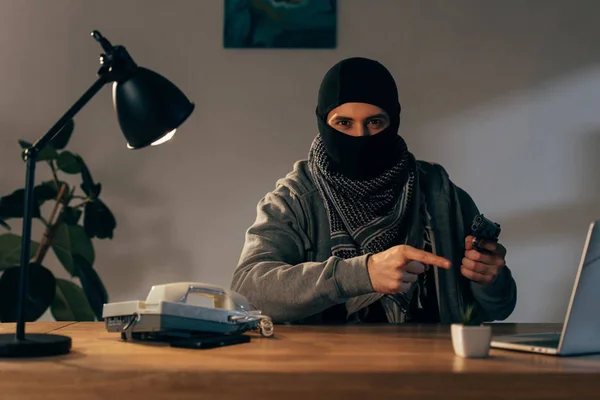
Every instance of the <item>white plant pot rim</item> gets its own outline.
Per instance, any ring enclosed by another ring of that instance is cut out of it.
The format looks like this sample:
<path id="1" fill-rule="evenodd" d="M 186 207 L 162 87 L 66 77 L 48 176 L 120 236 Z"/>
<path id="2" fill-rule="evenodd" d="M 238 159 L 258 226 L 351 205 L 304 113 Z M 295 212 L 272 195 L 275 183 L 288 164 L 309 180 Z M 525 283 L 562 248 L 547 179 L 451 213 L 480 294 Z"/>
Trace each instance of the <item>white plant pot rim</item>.
<path id="1" fill-rule="evenodd" d="M 491 326 L 487 325 L 467 325 L 459 323 L 454 323 L 450 325 L 453 326 L 464 329 L 475 330 L 487 330 L 491 329 Z"/>

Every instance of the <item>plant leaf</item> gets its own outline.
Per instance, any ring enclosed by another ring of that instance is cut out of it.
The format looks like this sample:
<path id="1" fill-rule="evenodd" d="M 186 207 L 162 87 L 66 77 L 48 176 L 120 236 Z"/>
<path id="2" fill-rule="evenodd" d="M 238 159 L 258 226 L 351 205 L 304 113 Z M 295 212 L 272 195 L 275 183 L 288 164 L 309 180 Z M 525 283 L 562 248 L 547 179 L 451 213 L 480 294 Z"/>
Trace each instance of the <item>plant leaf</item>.
<path id="1" fill-rule="evenodd" d="M 56 287 L 56 281 L 54 276 L 51 271 L 39 264 L 31 263 L 29 267 L 29 283 L 27 299 L 25 303 L 25 317 L 26 321 L 34 321 L 41 317 L 52 303 L 55 297 Z M 18 316 L 18 298 L 21 268 L 19 267 L 14 267 L 5 270 L 0 278 L 0 322 L 13 322 L 17 320 Z"/>
<path id="2" fill-rule="evenodd" d="M 19 189 L 8 195 L 0 198 L 0 218 L 6 219 L 11 218 L 23 218 L 24 214 L 25 189 Z M 39 205 L 36 199 L 35 189 L 34 192 L 34 202 L 32 216 L 34 218 L 39 218 L 41 214 Z"/>
<path id="3" fill-rule="evenodd" d="M 75 276 L 76 273 L 72 256 L 70 236 L 68 230 L 68 225 L 62 224 L 57 227 L 54 236 L 52 246 L 51 246 L 56 256 L 63 266 L 71 276 Z"/>
<path id="4" fill-rule="evenodd" d="M 47 161 L 55 159 L 58 157 L 58 152 L 57 154 L 56 150 L 49 146 L 46 146 L 45 148 L 40 151 L 37 157 L 37 161 Z"/>
<path id="5" fill-rule="evenodd" d="M 21 239 L 21 236 L 10 233 L 0 235 L 0 270 L 13 267 L 20 265 Z M 31 243 L 30 258 L 34 257 L 40 244 L 33 241 Z"/>
<path id="6" fill-rule="evenodd" d="M 0 225 L 4 227 L 6 229 L 10 231 L 11 229 L 10 225 L 9 225 L 2 219 L 0 219 Z"/>
<path id="7" fill-rule="evenodd" d="M 85 230 L 90 238 L 97 237 L 100 239 L 108 238 L 112 239 L 114 230 L 116 227 L 116 219 L 110 210 L 101 200 L 96 198 L 94 201 L 86 203 L 85 207 L 84 224 Z"/>
<path id="8" fill-rule="evenodd" d="M 67 182 L 62 181 L 58 181 L 58 188 L 55 183 L 54 180 L 48 180 L 50 181 L 45 181 L 40 184 L 39 186 L 47 186 L 54 190 L 56 192 L 55 199 L 58 195 L 58 192 L 64 183 L 67 187 L 67 192 L 70 188 Z"/>
<path id="9" fill-rule="evenodd" d="M 108 294 L 100 278 L 97 273 L 87 261 L 82 257 L 76 254 L 73 257 L 84 292 L 91 307 L 98 321 L 102 320 L 103 305 L 108 302 Z"/>
<path id="10" fill-rule="evenodd" d="M 37 185 L 34 189 L 35 200 L 40 207 L 45 201 L 51 200 L 55 200 L 58 194 L 58 190 L 55 187 L 54 182 L 52 182 L 52 185 L 48 184 L 50 182 L 44 182 L 39 185 Z"/>
<path id="11" fill-rule="evenodd" d="M 72 225 L 77 225 L 80 218 L 82 214 L 82 210 L 68 206 L 67 206 L 62 210 L 63 216 L 63 220 L 65 224 Z"/>
<path id="12" fill-rule="evenodd" d="M 48 145 L 42 149 L 37 155 L 36 161 L 46 161 L 50 160 L 55 159 L 59 156 L 57 152 L 52 146 Z M 25 149 L 32 146 L 32 144 L 28 142 L 19 139 L 19 143 L 22 148 Z"/>
<path id="13" fill-rule="evenodd" d="M 81 188 L 88 197 L 94 198 L 99 196 L 101 191 L 101 183 L 94 183 L 93 179 L 90 172 L 82 158 L 78 155 L 75 156 L 80 166 L 82 181 Z"/>
<path id="14" fill-rule="evenodd" d="M 60 262 L 70 274 L 72 276 L 78 276 L 78 272 L 73 260 L 73 255 L 77 254 L 84 258 L 92 266 L 95 259 L 95 254 L 92 242 L 85 232 L 84 228 L 79 225 L 70 225 L 63 223 L 57 229 L 55 233 L 52 248 Z"/>
<path id="15" fill-rule="evenodd" d="M 57 161 L 57 167 L 64 172 L 70 174 L 77 174 L 81 172 L 81 165 L 78 161 L 75 155 L 69 151 L 64 151 L 59 154 Z"/>
<path id="16" fill-rule="evenodd" d="M 70 281 L 57 278 L 55 284 L 56 290 L 56 294 L 51 306 L 51 312 L 54 318 L 58 321 L 95 321 L 95 316 L 81 287 Z"/>
<path id="17" fill-rule="evenodd" d="M 65 148 L 73 132 L 74 128 L 74 122 L 71 118 L 61 129 L 50 141 L 50 144 L 54 149 L 61 150 Z"/>
<path id="18" fill-rule="evenodd" d="M 19 189 L 8 195 L 0 198 L 0 218 L 23 218 L 24 214 L 25 189 Z M 58 193 L 53 182 L 49 184 L 51 182 L 46 182 L 34 187 L 34 192 L 33 194 L 34 202 L 32 218 L 40 218 L 41 215 L 40 206 L 48 200 L 56 199 Z"/>

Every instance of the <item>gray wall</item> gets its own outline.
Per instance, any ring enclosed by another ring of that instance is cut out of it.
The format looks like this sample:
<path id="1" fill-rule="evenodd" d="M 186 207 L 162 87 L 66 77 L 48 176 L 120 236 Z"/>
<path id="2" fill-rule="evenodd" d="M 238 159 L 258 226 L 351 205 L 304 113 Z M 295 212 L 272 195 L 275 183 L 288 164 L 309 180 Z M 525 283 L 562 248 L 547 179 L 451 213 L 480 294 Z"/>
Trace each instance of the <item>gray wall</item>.
<path id="1" fill-rule="evenodd" d="M 119 225 L 113 241 L 96 241 L 96 267 L 114 301 L 144 298 L 151 284 L 194 279 L 227 286 L 243 242 L 244 232 L 254 219 L 256 203 L 297 160 L 305 157 L 316 130 L 313 114 L 319 82 L 326 69 L 343 57 L 358 55 L 376 58 L 386 64 L 397 78 L 403 107 L 402 134 L 417 157 L 442 163 L 456 183 L 468 191 L 485 214 L 503 225 L 502 241 L 509 250 L 507 258 L 519 285 L 519 300 L 511 321 L 559 321 L 564 313 L 589 221 L 600 216 L 597 152 L 600 148 L 600 27 L 594 19 L 600 11 L 600 1 L 459 1 L 339 0 L 339 47 L 334 50 L 225 50 L 222 46 L 223 1 L 162 1 L 0 0 L 0 161 L 0 193 L 7 194 L 24 181 L 24 164 L 20 161 L 17 138 L 34 140 L 48 129 L 65 110 L 95 79 L 100 48 L 88 34 L 97 28 L 115 44 L 125 44 L 137 62 L 170 78 L 196 102 L 198 108 L 171 144 L 133 153 L 126 148 L 111 107 L 110 88 L 106 88 L 78 115 L 70 149 L 84 156 L 95 178 L 103 183 L 103 198 L 115 213 Z M 46 264 L 64 277 L 52 253 Z M 47 170 L 40 168 L 38 179 L 48 179 Z"/>

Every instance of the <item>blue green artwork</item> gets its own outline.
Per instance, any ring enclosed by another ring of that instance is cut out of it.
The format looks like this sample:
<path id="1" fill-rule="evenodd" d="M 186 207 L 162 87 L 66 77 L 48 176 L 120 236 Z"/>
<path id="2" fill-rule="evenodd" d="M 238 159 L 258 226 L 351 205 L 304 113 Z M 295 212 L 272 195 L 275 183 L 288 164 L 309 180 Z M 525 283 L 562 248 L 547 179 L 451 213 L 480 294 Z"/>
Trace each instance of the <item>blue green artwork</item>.
<path id="1" fill-rule="evenodd" d="M 224 29 L 224 48 L 231 48 L 335 48 L 337 35 L 337 0 L 225 0 Z"/>

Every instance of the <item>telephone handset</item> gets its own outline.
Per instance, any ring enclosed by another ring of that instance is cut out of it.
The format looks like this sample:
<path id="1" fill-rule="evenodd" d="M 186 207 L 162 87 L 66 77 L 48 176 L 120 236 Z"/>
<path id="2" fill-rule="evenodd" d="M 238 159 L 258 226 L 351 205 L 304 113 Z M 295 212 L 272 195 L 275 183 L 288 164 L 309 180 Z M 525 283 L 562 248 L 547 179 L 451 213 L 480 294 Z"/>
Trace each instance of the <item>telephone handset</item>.
<path id="1" fill-rule="evenodd" d="M 107 332 L 121 332 L 122 339 L 180 338 L 211 333 L 239 333 L 251 330 L 258 330 L 264 337 L 273 336 L 273 324 L 270 317 L 264 315 L 258 310 L 254 310 L 246 298 L 238 293 L 215 285 L 199 282 L 177 282 L 152 286 L 145 301 L 127 301 L 103 304 L 103 315 Z M 198 300 L 198 296 L 210 303 L 193 304 Z"/>
<path id="2" fill-rule="evenodd" d="M 245 297 L 235 292 L 227 290 L 219 286 L 204 283 L 190 282 L 178 282 L 174 283 L 156 285 L 152 287 L 146 299 L 145 303 L 157 304 L 161 301 L 165 301 L 186 303 L 190 294 L 198 294 L 213 298 L 213 308 L 232 310 L 250 311 L 250 305 Z"/>

